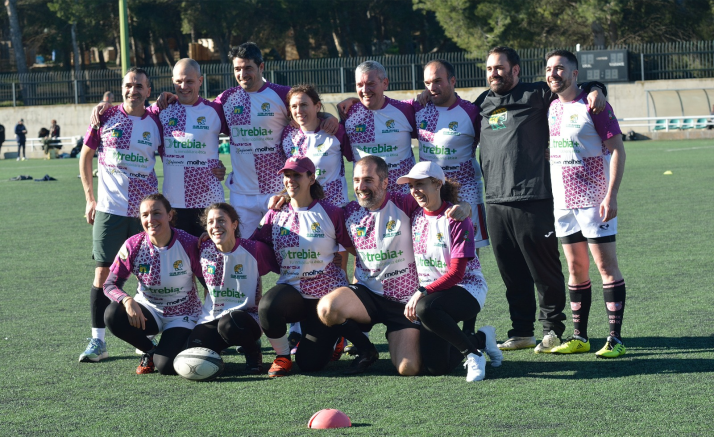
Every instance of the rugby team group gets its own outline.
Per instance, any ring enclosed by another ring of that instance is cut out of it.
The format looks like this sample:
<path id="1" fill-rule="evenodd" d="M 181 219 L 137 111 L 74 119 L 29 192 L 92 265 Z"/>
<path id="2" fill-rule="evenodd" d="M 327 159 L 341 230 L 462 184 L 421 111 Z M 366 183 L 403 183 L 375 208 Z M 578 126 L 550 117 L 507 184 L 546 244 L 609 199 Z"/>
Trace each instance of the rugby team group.
<path id="1" fill-rule="evenodd" d="M 149 74 L 140 68 L 130 68 L 122 82 L 122 104 L 95 107 L 80 156 L 80 174 L 86 198 L 86 219 L 93 227 L 94 280 L 90 291 L 92 336 L 79 362 L 98 362 L 108 357 L 105 330 L 132 345 L 142 357 L 136 373 L 175 374 L 173 360 L 184 348 L 203 347 L 219 353 L 234 345 L 245 355 L 246 372 L 263 373 L 260 337 L 265 334 L 276 355 L 267 375 L 279 378 L 293 373 L 293 357 L 301 372 L 318 372 L 346 352 L 355 357 L 344 373 L 363 374 L 380 356 L 368 332 L 377 323 L 385 325 L 390 358 L 399 375 L 448 374 L 464 362 L 467 381 L 484 380 L 488 356 L 491 366 L 501 366 L 503 351 L 531 348 L 537 353 L 567 354 L 591 351 L 587 328 L 592 296 L 589 266 L 590 252 L 601 275 L 609 328 L 605 345 L 594 354 L 600 358 L 617 358 L 626 352 L 620 333 L 626 292 L 616 255 L 617 195 L 624 170 L 625 152 L 618 123 L 600 82 L 577 84 L 578 62 L 573 53 L 560 49 L 547 54 L 546 82 L 522 83 L 518 53 L 508 47 L 494 47 L 487 56 L 486 71 L 489 88 L 472 103 L 457 96 L 454 66 L 441 59 L 424 65 L 424 91 L 413 100 L 398 101 L 385 96 L 389 82 L 385 68 L 375 61 L 364 61 L 355 71 L 357 97 L 339 103 L 340 119 L 326 113 L 313 85 L 282 86 L 264 80 L 262 53 L 255 43 L 244 43 L 231 51 L 237 85 L 210 101 L 198 96 L 203 80 L 198 62 L 182 58 L 173 69 L 174 94 L 162 93 L 151 107 L 144 105 L 151 92 Z M 493 326 L 474 327 L 486 300 L 487 286 L 478 261 L 478 249 L 490 244 L 504 284 L 512 326 L 503 342 L 497 343 Z M 566 292 L 557 240 L 567 259 L 573 334 L 564 338 Z M 229 136 L 232 171 L 229 175 L 219 158 L 219 134 Z M 355 201 L 349 202 L 344 161 L 352 162 Z M 272 271 L 280 275 L 275 286 L 263 293 L 260 277 Z M 154 168 L 157 154 L 163 163 L 162 195 Z M 124 289 L 131 274 L 139 280 L 136 294 Z M 536 345 L 536 312 L 543 329 L 542 341 Z M 96 151 L 98 192 L 94 193 L 92 169 Z M 354 263 L 354 278 L 347 278 L 349 262 Z M 417 138 L 419 163 L 410 143 Z M 231 193 L 226 203 L 222 180 Z M 203 304 L 196 283 L 203 287 Z"/>

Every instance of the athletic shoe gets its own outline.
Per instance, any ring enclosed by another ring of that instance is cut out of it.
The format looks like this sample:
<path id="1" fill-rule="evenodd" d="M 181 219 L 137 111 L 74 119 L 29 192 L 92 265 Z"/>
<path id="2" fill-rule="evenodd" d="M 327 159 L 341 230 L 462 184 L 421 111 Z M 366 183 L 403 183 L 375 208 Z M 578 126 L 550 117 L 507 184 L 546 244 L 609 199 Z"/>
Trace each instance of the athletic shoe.
<path id="1" fill-rule="evenodd" d="M 288 342 L 290 346 L 291 350 L 290 352 L 292 356 L 293 355 L 296 354 L 298 345 L 302 337 L 301 333 L 294 331 L 293 331 L 289 333 L 288 338 Z"/>
<path id="2" fill-rule="evenodd" d="M 621 356 L 626 353 L 626 349 L 624 345 L 621 340 L 617 338 L 612 336 L 608 336 L 605 346 L 595 353 L 598 358 L 616 358 Z"/>
<path id="3" fill-rule="evenodd" d="M 493 326 L 484 326 L 477 331 L 484 332 L 486 339 L 485 346 L 484 350 L 489 357 L 492 367 L 499 367 L 502 363 L 503 358 L 503 354 L 499 348 L 496 340 L 495 329 Z"/>
<path id="4" fill-rule="evenodd" d="M 345 370 L 344 374 L 351 375 L 363 373 L 373 364 L 378 360 L 379 354 L 375 347 L 363 353 L 358 354 L 354 359 L 350 366 Z"/>
<path id="5" fill-rule="evenodd" d="M 332 357 L 330 361 L 338 361 L 342 355 L 344 351 L 346 341 L 344 337 L 340 337 L 335 345 Z"/>
<path id="6" fill-rule="evenodd" d="M 274 361 L 271 366 L 268 373 L 269 377 L 273 378 L 278 377 L 288 376 L 291 372 L 292 366 L 292 362 L 289 357 L 282 356 L 278 356 Z"/>
<path id="7" fill-rule="evenodd" d="M 344 353 L 345 353 L 350 356 L 355 356 L 359 355 L 359 351 L 351 342 L 347 342 L 347 345 L 345 346 Z"/>
<path id="8" fill-rule="evenodd" d="M 150 339 L 154 347 L 158 346 L 158 340 L 157 340 L 155 335 L 153 336 L 147 336 L 148 339 Z M 135 352 L 138 355 L 143 355 L 144 353 L 145 352 L 141 350 L 137 348 L 136 347 Z"/>
<path id="9" fill-rule="evenodd" d="M 107 348 L 105 342 L 97 338 L 89 339 L 89 343 L 86 349 L 79 357 L 79 362 L 97 362 L 108 357 Z"/>
<path id="10" fill-rule="evenodd" d="M 155 372 L 155 366 L 153 360 L 153 354 L 144 353 L 140 359 L 140 363 L 135 372 L 140 375 L 143 374 L 149 374 Z"/>
<path id="11" fill-rule="evenodd" d="M 262 353 L 259 349 L 257 352 L 245 354 L 246 364 L 246 373 L 253 374 L 259 374 L 263 372 L 263 364 Z"/>
<path id="12" fill-rule="evenodd" d="M 561 344 L 561 341 L 555 333 L 554 331 L 550 331 L 549 333 L 545 334 L 542 341 L 536 347 L 534 351 L 536 353 L 551 353 L 551 350 Z"/>
<path id="13" fill-rule="evenodd" d="M 521 337 L 515 336 L 511 337 L 504 342 L 500 344 L 498 344 L 498 348 L 503 351 L 517 350 L 522 349 L 533 348 L 536 346 L 536 342 L 535 337 Z"/>
<path id="14" fill-rule="evenodd" d="M 482 381 L 485 377 L 486 359 L 482 354 L 469 353 L 463 366 L 467 369 L 466 382 Z"/>
<path id="15" fill-rule="evenodd" d="M 590 344 L 588 340 L 575 335 L 563 341 L 559 346 L 554 347 L 550 352 L 557 354 L 565 354 L 584 353 L 590 351 Z"/>

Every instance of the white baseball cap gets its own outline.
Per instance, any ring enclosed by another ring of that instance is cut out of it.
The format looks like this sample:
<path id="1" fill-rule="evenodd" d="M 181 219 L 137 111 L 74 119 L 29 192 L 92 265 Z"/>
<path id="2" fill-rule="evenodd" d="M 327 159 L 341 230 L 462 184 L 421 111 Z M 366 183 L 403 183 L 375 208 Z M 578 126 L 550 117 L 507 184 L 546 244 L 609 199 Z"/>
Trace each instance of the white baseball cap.
<path id="1" fill-rule="evenodd" d="M 409 182 L 409 179 L 416 179 L 414 180 L 425 179 L 431 177 L 438 179 L 443 183 L 445 182 L 445 175 L 442 169 L 438 164 L 428 161 L 422 161 L 413 166 L 409 173 L 397 179 L 397 184 L 405 184 Z"/>

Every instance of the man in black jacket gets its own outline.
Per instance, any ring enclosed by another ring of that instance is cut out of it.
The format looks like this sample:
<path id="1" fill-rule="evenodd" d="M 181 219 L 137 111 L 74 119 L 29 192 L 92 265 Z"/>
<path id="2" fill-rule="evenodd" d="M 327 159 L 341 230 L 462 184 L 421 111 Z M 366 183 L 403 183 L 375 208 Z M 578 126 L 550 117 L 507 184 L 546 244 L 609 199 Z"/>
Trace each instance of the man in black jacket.
<path id="1" fill-rule="evenodd" d="M 509 47 L 497 47 L 490 50 L 487 62 L 487 78 L 490 90 L 483 93 L 474 103 L 481 108 L 481 128 L 480 159 L 483 173 L 487 211 L 487 226 L 497 264 L 506 287 L 506 292 L 512 324 L 508 340 L 498 345 L 503 351 L 536 347 L 535 353 L 549 352 L 552 347 L 558 346 L 564 329 L 565 286 L 554 227 L 553 203 L 548 162 L 546 158 L 549 136 L 547 115 L 550 102 L 556 97 L 545 82 L 525 83 L 519 81 L 520 67 L 518 54 Z M 539 310 L 538 320 L 542 323 L 544 336 L 537 348 L 534 333 L 536 301 L 533 291 L 534 284 L 538 292 Z M 589 101 L 597 99 L 598 106 L 604 107 L 605 102 L 601 95 L 590 93 Z"/>

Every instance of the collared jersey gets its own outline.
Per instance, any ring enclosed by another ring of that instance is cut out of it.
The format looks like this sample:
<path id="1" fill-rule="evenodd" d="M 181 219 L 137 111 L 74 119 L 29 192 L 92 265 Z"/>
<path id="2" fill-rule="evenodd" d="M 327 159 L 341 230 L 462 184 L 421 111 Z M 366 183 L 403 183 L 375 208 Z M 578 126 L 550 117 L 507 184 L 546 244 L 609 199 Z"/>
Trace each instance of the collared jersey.
<path id="1" fill-rule="evenodd" d="M 281 178 L 277 174 L 287 160 L 280 144 L 282 132 L 289 120 L 289 114 L 285 99 L 290 87 L 265 82 L 264 86 L 256 92 L 247 92 L 239 86 L 226 90 L 214 100 L 222 106 L 230 134 L 232 173 L 228 176 L 226 185 L 233 193 L 246 195 L 269 194 L 277 193 L 282 189 Z"/>
<path id="2" fill-rule="evenodd" d="M 480 128 L 479 108 L 457 96 L 457 101 L 450 107 L 438 107 L 431 103 L 424 107 L 415 102 L 416 116 L 416 122 L 418 133 L 420 161 L 429 161 L 437 163 L 444 171 L 446 177 L 456 180 L 461 186 L 459 192 L 461 196 L 474 204 L 483 203 L 480 165 L 475 157 L 476 148 L 479 142 Z"/>
<path id="3" fill-rule="evenodd" d="M 345 230 L 343 210 L 325 201 L 315 201 L 306 208 L 293 208 L 290 204 L 284 205 L 280 211 L 271 210 L 266 214 L 251 239 L 263 242 L 272 246 L 280 266 L 280 276 L 277 283 L 287 284 L 296 288 L 304 298 L 313 299 L 320 298 L 338 287 L 348 285 L 345 273 L 335 261 L 335 254 L 340 251 L 340 245 L 345 249 L 353 246 Z"/>
<path id="4" fill-rule="evenodd" d="M 116 215 L 130 217 L 137 217 L 139 213 L 139 204 L 145 196 L 158 192 L 158 182 L 154 169 L 156 152 L 163 153 L 163 135 L 161 126 L 157 117 L 147 111 L 141 117 L 128 115 L 121 104 L 107 110 L 100 117 L 100 130 L 89 127 L 84 139 L 84 144 L 98 152 L 98 183 L 97 210 Z"/>
<path id="5" fill-rule="evenodd" d="M 163 166 L 164 172 L 163 193 L 174 208 L 205 208 L 211 204 L 225 201 L 223 188 L 219 180 L 212 174 L 211 169 L 220 166 L 219 153 L 219 133 L 229 133 L 221 105 L 199 98 L 194 105 L 183 105 L 177 102 L 160 111 L 156 105 L 151 106 L 150 111 L 157 114 L 162 125 L 164 136 L 164 147 Z"/>
<path id="6" fill-rule="evenodd" d="M 351 106 L 344 122 L 345 131 L 349 139 L 355 162 L 367 155 L 375 155 L 384 159 L 389 167 L 389 178 L 387 191 L 408 193 L 408 187 L 396 184 L 396 180 L 409 172 L 416 162 L 411 146 L 411 138 L 416 137 L 414 110 L 410 103 L 394 100 L 385 96 L 384 106 L 377 110 L 370 110 L 361 103 L 356 103 Z"/>
<path id="7" fill-rule="evenodd" d="M 400 193 L 387 193 L 385 200 L 379 210 L 372 211 L 362 207 L 355 201 L 349 203 L 345 209 L 347 229 L 357 252 L 355 275 L 358 284 L 364 285 L 376 294 L 397 302 L 406 303 L 418 287 L 417 273 L 412 242 L 411 223 L 411 216 L 419 208 L 412 196 Z"/>
<path id="8" fill-rule="evenodd" d="M 599 206 L 607 193 L 610 179 L 610 165 L 611 153 L 602 142 L 622 133 L 619 124 L 610 105 L 606 103 L 606 109 L 599 114 L 595 114 L 588 108 L 587 95 L 583 92 L 571 102 L 561 102 L 558 98 L 552 102 L 549 109 L 551 177 L 555 209 L 568 209 L 594 207 Z"/>
<path id="9" fill-rule="evenodd" d="M 130 237 L 119 251 L 110 271 L 119 278 L 126 279 L 132 274 L 138 279 L 137 300 L 150 307 L 161 317 L 186 316 L 196 318 L 200 315 L 201 305 L 192 275 L 201 276 L 201 272 L 197 246 L 197 238 L 179 229 L 172 228 L 172 238 L 167 247 L 159 248 L 153 245 L 145 232 Z M 127 295 L 117 288 L 109 292 L 109 297 L 119 302 Z"/>
<path id="10" fill-rule="evenodd" d="M 298 155 L 305 156 L 311 159 L 316 169 L 316 179 L 323 188 L 325 195 L 325 200 L 336 206 L 343 206 L 349 203 L 343 156 L 349 161 L 353 160 L 349 140 L 341 124 L 336 135 L 330 135 L 319 129 L 313 132 L 305 131 L 288 125 L 283 132 L 281 144 L 287 158 Z"/>
<path id="11" fill-rule="evenodd" d="M 234 248 L 230 253 L 220 252 L 212 241 L 208 240 L 201 245 L 200 254 L 200 262 L 202 274 L 205 280 L 208 291 L 203 307 L 199 323 L 206 323 L 217 319 L 234 310 L 242 310 L 249 313 L 258 321 L 257 310 L 258 304 L 262 295 L 261 277 L 271 271 L 278 273 L 279 269 L 272 249 L 260 242 L 242 239 L 238 239 Z"/>
<path id="12" fill-rule="evenodd" d="M 451 260 L 455 258 L 468 258 L 465 275 L 457 285 L 465 289 L 478 300 L 480 308 L 484 307 L 487 289 L 486 282 L 481 272 L 481 267 L 475 252 L 473 224 L 468 217 L 462 223 L 446 217 L 443 213 L 437 216 L 427 215 L 421 208 L 414 213 L 412 221 L 412 233 L 414 244 L 415 259 L 420 285 L 427 286 L 440 278 L 448 272 Z"/>

